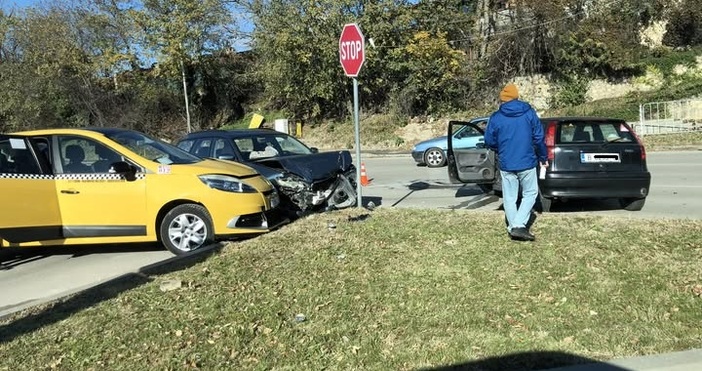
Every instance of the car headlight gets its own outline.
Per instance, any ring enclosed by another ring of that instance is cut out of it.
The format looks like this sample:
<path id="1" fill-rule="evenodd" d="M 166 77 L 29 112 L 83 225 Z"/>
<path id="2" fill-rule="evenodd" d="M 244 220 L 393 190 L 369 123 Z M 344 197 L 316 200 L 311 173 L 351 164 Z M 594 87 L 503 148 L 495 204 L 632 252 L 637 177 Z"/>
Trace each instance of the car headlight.
<path id="1" fill-rule="evenodd" d="M 208 186 L 215 189 L 228 192 L 241 193 L 257 193 L 258 191 L 253 187 L 247 184 L 240 179 L 236 177 L 225 175 L 210 174 L 208 175 L 201 175 L 197 177 Z"/>
<path id="2" fill-rule="evenodd" d="M 272 209 L 276 208 L 280 203 L 280 198 L 279 194 L 275 191 L 271 193 L 269 197 L 269 201 Z"/>

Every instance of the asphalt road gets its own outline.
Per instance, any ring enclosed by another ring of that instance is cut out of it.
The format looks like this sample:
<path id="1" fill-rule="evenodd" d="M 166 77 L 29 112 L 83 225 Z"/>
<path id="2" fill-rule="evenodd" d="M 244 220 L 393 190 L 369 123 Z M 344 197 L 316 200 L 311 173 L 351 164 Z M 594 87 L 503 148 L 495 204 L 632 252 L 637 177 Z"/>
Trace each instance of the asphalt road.
<path id="1" fill-rule="evenodd" d="M 396 207 L 422 208 L 500 210 L 502 200 L 492 195 L 483 194 L 476 186 L 450 184 L 446 168 L 430 168 L 415 165 L 409 156 L 394 155 L 390 157 L 381 157 L 369 156 L 363 157 L 371 184 L 363 189 L 364 204 L 370 201 L 377 205 Z M 652 178 L 650 194 L 642 211 L 632 212 L 621 209 L 617 200 L 574 200 L 564 203 L 554 203 L 551 211 L 559 213 L 594 213 L 598 215 L 612 215 L 635 218 L 645 218 L 702 219 L 702 151 L 689 151 L 685 152 L 656 152 L 648 154 L 648 165 Z"/>
<path id="2" fill-rule="evenodd" d="M 90 287 L 117 277 L 139 271 L 144 267 L 174 257 L 154 244 L 117 246 L 59 247 L 0 251 L 0 285 L 3 293 L 0 297 L 0 317 L 26 307 Z M 371 184 L 363 189 L 364 203 L 373 202 L 376 206 L 473 210 L 498 210 L 502 204 L 497 197 L 484 194 L 475 186 L 449 184 L 446 168 L 430 168 L 417 166 L 408 154 L 387 156 L 362 155 Z M 650 218 L 653 224 L 658 218 L 677 218 L 702 219 L 702 151 L 684 152 L 648 153 L 648 164 L 653 177 L 650 195 L 643 210 L 639 212 L 629 212 L 621 209 L 616 201 L 575 201 L 554 205 L 553 212 L 568 214 L 577 213 L 589 213 L 637 218 Z"/>

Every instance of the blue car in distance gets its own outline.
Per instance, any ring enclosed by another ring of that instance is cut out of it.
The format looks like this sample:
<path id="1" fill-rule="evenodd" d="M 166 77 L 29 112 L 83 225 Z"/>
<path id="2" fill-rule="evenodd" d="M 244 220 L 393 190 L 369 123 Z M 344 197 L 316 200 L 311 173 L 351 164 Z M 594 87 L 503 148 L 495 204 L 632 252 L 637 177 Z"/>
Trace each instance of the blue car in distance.
<path id="1" fill-rule="evenodd" d="M 417 143 L 413 148 L 411 153 L 414 160 L 420 165 L 425 165 L 432 168 L 446 166 L 446 152 L 448 148 L 448 140 L 447 136 L 441 136 Z M 489 117 L 479 117 L 466 122 L 451 121 L 457 129 L 453 134 L 452 142 L 455 148 L 472 148 L 477 146 L 477 144 L 484 141 L 483 133 L 488 121 Z M 483 130 L 483 131 L 478 130 L 476 126 Z M 467 123 L 474 125 L 465 125 Z"/>

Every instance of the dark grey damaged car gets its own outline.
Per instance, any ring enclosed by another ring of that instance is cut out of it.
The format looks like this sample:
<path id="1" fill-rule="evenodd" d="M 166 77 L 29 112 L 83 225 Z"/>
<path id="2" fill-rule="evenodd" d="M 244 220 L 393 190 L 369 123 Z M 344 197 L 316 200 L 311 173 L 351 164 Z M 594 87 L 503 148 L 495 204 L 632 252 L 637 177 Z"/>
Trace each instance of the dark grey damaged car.
<path id="1" fill-rule="evenodd" d="M 351 207 L 356 204 L 356 170 L 349 151 L 320 152 L 315 148 L 308 147 L 294 137 L 287 134 L 267 129 L 246 129 L 242 130 L 211 130 L 192 133 L 177 141 L 177 146 L 199 157 L 244 163 L 253 168 L 272 182 L 281 195 L 281 207 L 287 210 L 291 217 L 298 217 L 310 212 Z"/>

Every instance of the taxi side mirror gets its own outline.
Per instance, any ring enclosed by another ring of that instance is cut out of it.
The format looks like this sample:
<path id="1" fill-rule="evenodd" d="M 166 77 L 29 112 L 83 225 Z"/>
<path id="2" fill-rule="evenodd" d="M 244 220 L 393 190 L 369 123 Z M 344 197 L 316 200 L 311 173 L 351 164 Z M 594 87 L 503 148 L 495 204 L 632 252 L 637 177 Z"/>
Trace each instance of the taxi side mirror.
<path id="1" fill-rule="evenodd" d="M 136 175 L 137 169 L 136 167 L 124 161 L 120 161 L 113 163 L 110 167 L 109 172 L 121 175 L 125 177 L 127 181 L 132 181 L 136 179 Z"/>

